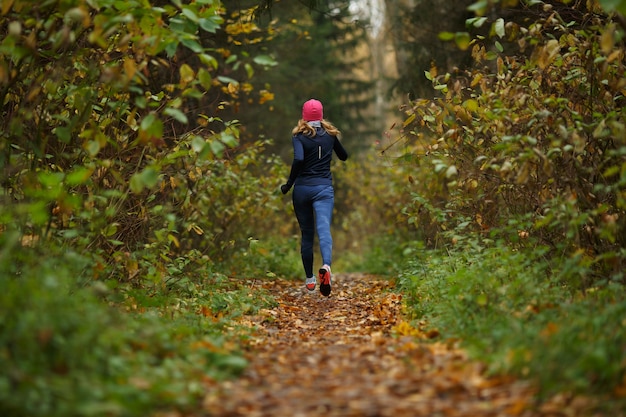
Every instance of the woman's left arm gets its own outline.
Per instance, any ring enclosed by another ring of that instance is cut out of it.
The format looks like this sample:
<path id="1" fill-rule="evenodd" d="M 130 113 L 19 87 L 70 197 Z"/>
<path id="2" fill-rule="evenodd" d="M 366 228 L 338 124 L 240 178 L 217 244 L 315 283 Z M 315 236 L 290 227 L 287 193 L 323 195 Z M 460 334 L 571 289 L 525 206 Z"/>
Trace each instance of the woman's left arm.
<path id="1" fill-rule="evenodd" d="M 294 156 L 289 177 L 286 183 L 281 186 L 281 190 L 284 195 L 290 190 L 304 165 L 304 152 L 302 144 L 298 138 L 294 136 L 292 140 L 294 151 Z"/>

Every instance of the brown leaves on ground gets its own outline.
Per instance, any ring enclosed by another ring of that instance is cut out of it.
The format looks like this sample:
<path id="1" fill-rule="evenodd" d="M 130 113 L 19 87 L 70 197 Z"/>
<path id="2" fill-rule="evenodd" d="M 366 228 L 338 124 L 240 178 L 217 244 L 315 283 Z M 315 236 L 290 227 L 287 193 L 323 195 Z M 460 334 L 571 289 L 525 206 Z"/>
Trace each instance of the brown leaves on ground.
<path id="1" fill-rule="evenodd" d="M 250 366 L 241 378 L 211 386 L 204 400 L 202 414 L 217 416 L 373 416 L 482 416 L 555 416 L 578 415 L 567 412 L 571 404 L 563 399 L 561 404 L 552 402 L 535 409 L 533 391 L 527 383 L 500 377 L 486 377 L 483 366 L 468 360 L 463 351 L 445 344 L 420 342 L 421 333 L 401 320 L 401 296 L 390 291 L 388 282 L 361 275 L 334 276 L 333 292 L 328 299 L 317 292 L 307 293 L 303 283 L 279 280 L 262 283 L 279 299 L 279 306 L 252 318 L 259 330 L 249 345 Z"/>

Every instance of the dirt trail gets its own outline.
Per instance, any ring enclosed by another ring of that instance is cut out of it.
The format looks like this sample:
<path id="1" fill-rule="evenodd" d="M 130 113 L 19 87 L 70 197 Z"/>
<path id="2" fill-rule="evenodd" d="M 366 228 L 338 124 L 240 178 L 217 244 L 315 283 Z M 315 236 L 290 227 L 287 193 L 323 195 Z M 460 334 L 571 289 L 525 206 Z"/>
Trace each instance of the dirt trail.
<path id="1" fill-rule="evenodd" d="M 204 414 L 219 416 L 271 416 L 276 417 L 323 416 L 468 416 L 538 416 L 561 415 L 544 408 L 542 412 L 530 410 L 534 395 L 526 384 L 501 378 L 487 378 L 479 364 L 470 362 L 460 350 L 440 344 L 422 343 L 415 337 L 400 335 L 416 331 L 401 321 L 401 303 L 398 295 L 390 292 L 388 282 L 364 275 L 336 275 L 333 284 L 333 292 L 329 298 L 321 296 L 318 291 L 309 294 L 300 283 L 280 280 L 261 283 L 278 298 L 280 305 L 253 318 L 260 331 L 251 342 L 249 353 L 251 365 L 240 379 L 222 384 L 210 390 L 203 404 Z"/>

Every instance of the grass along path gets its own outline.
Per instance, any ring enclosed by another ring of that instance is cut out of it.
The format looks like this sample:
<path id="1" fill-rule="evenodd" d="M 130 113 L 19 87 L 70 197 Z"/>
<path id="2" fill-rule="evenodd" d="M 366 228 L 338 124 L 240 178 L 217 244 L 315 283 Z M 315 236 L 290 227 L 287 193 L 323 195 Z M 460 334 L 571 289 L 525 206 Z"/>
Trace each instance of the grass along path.
<path id="1" fill-rule="evenodd" d="M 199 414 L 203 416 L 327 416 L 464 416 L 549 416 L 584 415 L 584 405 L 560 396 L 536 408 L 533 389 L 525 382 L 500 377 L 490 378 L 484 374 L 484 367 L 468 360 L 464 352 L 448 344 L 421 342 L 416 331 L 402 321 L 400 296 L 390 291 L 391 285 L 388 281 L 365 275 L 339 274 L 334 278 L 332 295 L 324 298 L 317 289 L 312 294 L 305 291 L 303 283 L 281 280 L 257 282 L 275 295 L 279 303 L 277 307 L 253 317 L 252 322 L 259 330 L 248 346 L 249 366 L 241 378 L 210 386 Z"/>

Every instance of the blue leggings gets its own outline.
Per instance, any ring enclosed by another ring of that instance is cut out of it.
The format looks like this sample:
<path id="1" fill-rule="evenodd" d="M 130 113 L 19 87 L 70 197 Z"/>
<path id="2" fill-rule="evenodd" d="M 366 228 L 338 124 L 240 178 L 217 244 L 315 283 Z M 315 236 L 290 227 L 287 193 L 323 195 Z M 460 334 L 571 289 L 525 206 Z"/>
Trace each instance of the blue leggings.
<path id="1" fill-rule="evenodd" d="M 295 185 L 293 192 L 293 205 L 302 235 L 301 248 L 301 254 L 303 266 L 307 277 L 313 277 L 313 265 L 314 257 L 313 250 L 315 231 L 317 230 L 323 264 L 331 266 L 332 260 L 332 238 L 330 229 L 334 204 L 334 190 L 332 185 L 319 185 L 315 186 Z"/>

